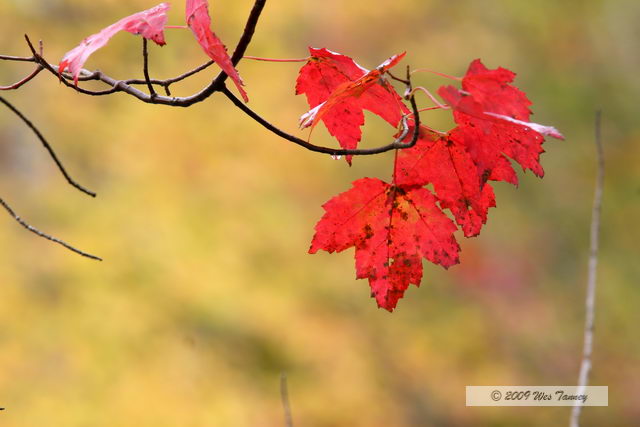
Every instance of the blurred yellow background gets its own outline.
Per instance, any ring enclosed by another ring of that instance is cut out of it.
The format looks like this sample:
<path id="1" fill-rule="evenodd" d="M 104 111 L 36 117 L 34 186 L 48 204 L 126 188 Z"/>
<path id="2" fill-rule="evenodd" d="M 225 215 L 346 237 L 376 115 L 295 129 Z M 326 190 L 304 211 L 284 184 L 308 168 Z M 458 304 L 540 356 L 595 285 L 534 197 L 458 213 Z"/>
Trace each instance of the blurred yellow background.
<path id="1" fill-rule="evenodd" d="M 609 407 L 585 408 L 583 426 L 640 424 L 640 345 L 637 338 L 640 269 L 638 247 L 640 130 L 638 126 L 640 2 L 629 0 L 557 2 L 386 0 L 375 2 L 269 0 L 247 54 L 280 58 L 305 57 L 307 46 L 325 47 L 351 56 L 369 69 L 401 50 L 409 52 L 402 64 L 463 76 L 469 62 L 479 56 L 490 69 L 501 65 L 519 73 L 516 83 L 533 100 L 534 121 L 558 127 L 568 140 L 545 144 L 543 181 L 525 173 L 518 188 L 496 183 L 497 202 L 480 237 L 461 240 L 461 264 L 447 271 L 427 263 L 421 289 L 411 287 L 393 315 L 375 307 L 366 281 L 354 281 L 353 253 L 310 255 L 306 253 L 324 202 L 362 176 L 390 177 L 390 154 L 356 159 L 352 168 L 272 136 L 218 94 L 188 110 L 146 105 L 122 94 L 94 99 L 74 93 L 45 72 L 21 90 L 3 94 L 40 126 L 74 177 L 100 195 L 94 200 L 68 187 L 34 136 L 7 109 L 0 109 L 0 194 L 30 223 L 105 259 L 102 263 L 89 261 L 24 231 L 6 214 L 0 212 L 0 405 L 1 427 L 150 426 L 284 426 L 279 390 L 280 372 L 287 372 L 294 421 L 300 426 L 546 426 L 567 424 L 570 408 L 466 408 L 464 385 L 575 385 L 581 353 L 590 215 L 594 180 L 593 115 L 602 108 L 607 161 L 592 385 L 609 385 Z M 83 38 L 125 16 L 156 5 L 150 1 L 3 0 L 0 4 L 0 54 L 29 55 L 22 34 L 44 41 L 46 59 L 55 63 Z M 304 98 L 293 96 L 298 64 L 243 62 L 239 66 L 254 110 L 288 131 L 295 132 L 298 116 L 308 109 Z M 168 30 L 166 47 L 151 46 L 151 77 L 168 78 L 207 61 L 188 30 Z M 139 39 L 123 32 L 85 64 L 119 78 L 142 77 Z M 232 49 L 241 32 L 252 1 L 211 2 L 214 30 Z M 363 146 L 378 146 L 389 141 L 391 128 L 369 114 Z M 1 62 L 0 84 L 10 84 L 30 72 L 32 65 Z M 173 90 L 174 94 L 190 95 L 218 73 L 212 69 Z M 423 115 L 423 120 L 443 130 L 452 124 L 446 114 Z M 183 25 L 183 2 L 175 1 L 168 23 Z M 422 74 L 416 83 L 435 89 L 448 81 Z M 314 133 L 314 143 L 335 144 L 321 126 Z"/>

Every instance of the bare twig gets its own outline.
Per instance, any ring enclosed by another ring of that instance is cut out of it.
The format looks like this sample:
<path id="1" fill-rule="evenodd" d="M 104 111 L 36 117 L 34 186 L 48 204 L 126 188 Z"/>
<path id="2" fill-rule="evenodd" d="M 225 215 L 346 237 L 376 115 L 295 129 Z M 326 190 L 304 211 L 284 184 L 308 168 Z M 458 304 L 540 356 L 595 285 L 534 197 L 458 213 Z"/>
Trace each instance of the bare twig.
<path id="1" fill-rule="evenodd" d="M 28 82 L 35 77 L 43 70 L 42 66 L 38 65 L 35 69 L 34 71 L 24 78 L 17 82 L 11 85 L 5 86 L 0 86 L 0 90 L 13 90 L 17 89 Z"/>
<path id="2" fill-rule="evenodd" d="M 592 363 L 591 359 L 593 347 L 593 339 L 595 315 L 595 299 L 599 241 L 600 222 L 604 176 L 604 169 L 605 165 L 601 135 L 601 112 L 597 110 L 595 118 L 595 140 L 597 155 L 597 173 L 592 213 L 592 218 L 590 232 L 590 246 L 587 287 L 585 305 L 586 310 L 585 319 L 583 354 L 579 375 L 577 394 L 584 394 L 584 389 L 588 384 Z M 579 420 L 583 406 L 577 403 L 573 406 L 570 421 L 570 427 L 579 427 Z"/>
<path id="3" fill-rule="evenodd" d="M 284 372 L 281 374 L 280 387 L 281 400 L 285 416 L 285 427 L 293 427 L 293 423 L 288 393 L 287 378 Z"/>
<path id="4" fill-rule="evenodd" d="M 409 80 L 403 79 L 398 77 L 393 74 L 388 70 L 386 72 L 392 79 L 400 82 L 406 85 L 408 85 L 410 84 Z"/>
<path id="5" fill-rule="evenodd" d="M 154 99 L 157 95 L 153 86 L 150 81 L 148 66 L 148 45 L 146 37 L 142 37 L 143 43 L 143 72 L 150 96 Z"/>
<path id="6" fill-rule="evenodd" d="M 0 60 L 16 61 L 21 62 L 35 62 L 35 58 L 33 57 L 22 57 L 7 55 L 0 55 Z"/>
<path id="7" fill-rule="evenodd" d="M 303 147 L 311 151 L 329 154 L 333 156 L 354 155 L 370 155 L 377 154 L 397 149 L 401 149 L 413 147 L 419 138 L 420 119 L 419 112 L 413 95 L 409 98 L 412 108 L 412 114 L 414 117 L 412 139 L 408 142 L 404 142 L 405 132 L 401 132 L 401 135 L 392 142 L 386 145 L 380 147 L 368 149 L 338 149 L 314 145 L 309 142 L 285 132 L 273 125 L 251 109 L 231 93 L 228 88 L 224 87 L 221 92 L 234 103 L 233 104 L 257 122 L 267 129 L 280 137 Z M 404 131 L 407 127 L 406 120 L 402 120 Z"/>
<path id="8" fill-rule="evenodd" d="M 178 82 L 198 73 L 204 70 L 215 63 L 215 62 L 211 60 L 179 76 L 161 81 L 157 80 L 152 80 L 152 82 L 156 82 L 161 85 L 166 86 Z"/>
<path id="9" fill-rule="evenodd" d="M 175 77 L 163 80 L 155 79 L 150 79 L 150 82 L 155 85 L 159 85 L 166 88 L 172 84 L 178 82 L 198 73 L 202 71 L 215 63 L 215 62 L 211 60 L 185 73 Z M 126 84 L 144 84 L 147 82 L 143 80 L 132 79 L 128 80 L 124 80 Z"/>
<path id="10" fill-rule="evenodd" d="M 67 181 L 71 185 L 77 189 L 95 198 L 96 193 L 87 189 L 78 183 L 69 175 L 61 162 L 58 158 L 52 147 L 38 129 L 27 117 L 8 101 L 2 97 L 0 97 L 0 102 L 2 103 L 20 118 L 34 133 L 48 152 Z"/>
<path id="11" fill-rule="evenodd" d="M 103 261 L 101 258 L 78 249 L 59 239 L 45 233 L 44 233 L 32 226 L 27 223 L 17 215 L 9 205 L 0 197 L 0 205 L 8 212 L 10 216 L 22 226 L 29 231 L 41 237 L 53 242 L 61 245 L 69 250 L 78 254 L 84 257 L 99 261 Z"/>

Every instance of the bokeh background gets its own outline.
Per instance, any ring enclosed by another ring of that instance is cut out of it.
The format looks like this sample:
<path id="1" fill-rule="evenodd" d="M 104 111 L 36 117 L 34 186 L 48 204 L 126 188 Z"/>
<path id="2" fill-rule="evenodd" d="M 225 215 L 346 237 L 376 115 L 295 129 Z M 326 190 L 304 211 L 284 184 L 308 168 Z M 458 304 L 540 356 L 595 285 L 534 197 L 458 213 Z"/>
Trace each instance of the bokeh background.
<path id="1" fill-rule="evenodd" d="M 1 427 L 145 426 L 283 426 L 279 384 L 282 371 L 287 373 L 294 422 L 306 426 L 566 426 L 571 408 L 466 408 L 465 385 L 575 385 L 582 346 L 590 214 L 595 176 L 594 111 L 602 108 L 607 167 L 598 283 L 593 385 L 609 385 L 609 407 L 585 408 L 584 426 L 640 424 L 639 264 L 638 249 L 640 129 L 637 125 L 640 88 L 640 3 L 635 0 L 594 0 L 559 2 L 386 0 L 375 2 L 279 0 L 267 4 L 248 54 L 280 58 L 306 57 L 306 46 L 325 47 L 351 56 L 370 69 L 395 53 L 408 51 L 404 64 L 463 76 L 469 62 L 479 56 L 491 69 L 501 65 L 518 72 L 517 85 L 531 96 L 536 122 L 557 126 L 566 136 L 566 142 L 549 141 L 543 156 L 544 180 L 525 173 L 518 188 L 495 184 L 498 204 L 479 238 L 462 239 L 462 263 L 446 271 L 428 263 L 421 288 L 411 287 L 393 315 L 376 307 L 365 281 L 354 281 L 353 253 L 310 255 L 306 254 L 323 203 L 362 176 L 390 177 L 390 154 L 356 159 L 352 167 L 274 137 L 218 95 L 187 110 L 144 105 L 123 94 L 93 99 L 73 92 L 45 73 L 19 91 L 1 94 L 25 111 L 47 136 L 75 178 L 100 194 L 94 201 L 68 186 L 32 134 L 5 109 L 0 110 L 0 195 L 34 225 L 105 259 L 102 263 L 89 261 L 24 231 L 6 214 L 0 212 L 0 408 Z M 152 1 L 3 0 L 0 4 L 0 53 L 28 56 L 23 33 L 44 41 L 45 56 L 54 63 L 86 36 L 131 13 L 154 6 Z M 297 117 L 308 109 L 304 99 L 293 94 L 299 64 L 244 62 L 239 65 L 254 109 L 285 129 L 296 133 Z M 168 30 L 166 47 L 151 47 L 152 76 L 166 79 L 207 61 L 188 30 Z M 85 64 L 119 78 L 141 77 L 140 39 L 123 32 Z M 252 1 L 212 2 L 215 31 L 232 47 L 240 34 Z M 368 114 L 363 147 L 389 142 L 390 129 L 378 118 Z M 1 62 L 0 84 L 10 84 L 31 71 L 31 65 Z M 210 70 L 173 90 L 187 96 L 208 82 L 218 70 Z M 435 128 L 447 129 L 452 123 L 445 113 L 422 116 Z M 436 76 L 418 75 L 417 83 L 434 89 L 448 82 Z M 183 25 L 183 1 L 174 1 L 169 23 Z M 312 136 L 317 144 L 335 144 L 320 125 Z"/>

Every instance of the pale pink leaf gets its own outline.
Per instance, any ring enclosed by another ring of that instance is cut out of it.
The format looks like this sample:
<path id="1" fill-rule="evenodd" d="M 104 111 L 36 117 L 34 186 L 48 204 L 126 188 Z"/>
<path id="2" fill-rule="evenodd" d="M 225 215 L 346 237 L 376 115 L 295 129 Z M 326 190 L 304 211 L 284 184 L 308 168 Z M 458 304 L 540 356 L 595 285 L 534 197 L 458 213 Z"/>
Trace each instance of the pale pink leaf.
<path id="1" fill-rule="evenodd" d="M 160 46 L 165 45 L 164 30 L 167 20 L 167 12 L 170 7 L 169 3 L 161 3 L 153 8 L 130 15 L 107 27 L 99 32 L 84 39 L 78 46 L 66 53 L 60 62 L 58 71 L 61 75 L 68 68 L 74 79 L 75 84 L 77 85 L 80 72 L 84 64 L 92 53 L 106 45 L 115 34 L 121 31 L 125 31 L 135 34 L 142 35 L 144 38 L 152 40 Z"/>

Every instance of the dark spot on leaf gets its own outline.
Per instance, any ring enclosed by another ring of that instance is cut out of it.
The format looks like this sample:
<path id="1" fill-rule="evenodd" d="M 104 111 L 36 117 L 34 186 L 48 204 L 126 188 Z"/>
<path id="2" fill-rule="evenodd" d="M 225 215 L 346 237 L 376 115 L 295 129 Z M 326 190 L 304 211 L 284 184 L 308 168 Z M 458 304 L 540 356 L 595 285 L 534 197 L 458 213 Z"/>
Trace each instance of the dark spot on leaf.
<path id="1" fill-rule="evenodd" d="M 393 187 L 397 196 L 403 196 L 406 194 L 406 190 L 404 188 L 397 186 L 395 186 Z"/>
<path id="2" fill-rule="evenodd" d="M 365 235 L 365 239 L 370 239 L 374 234 L 372 228 L 369 224 L 366 224 L 363 230 L 363 231 Z"/>

